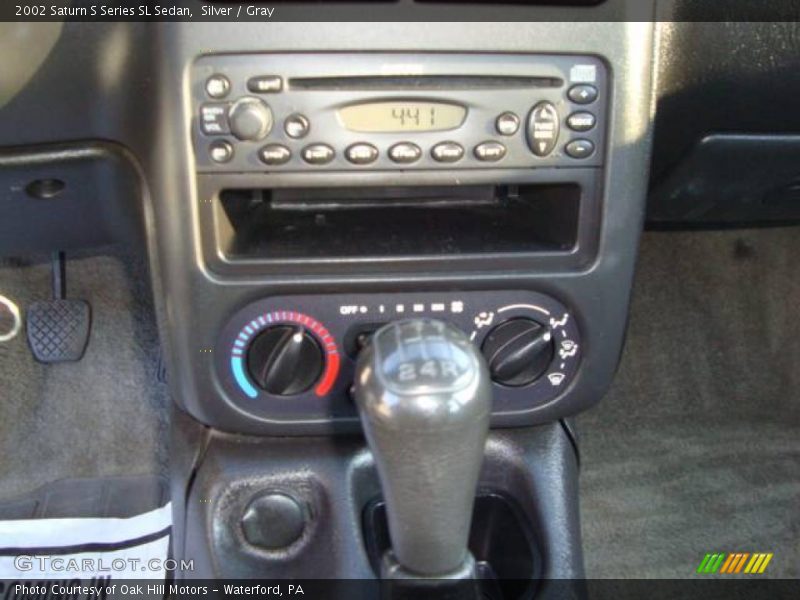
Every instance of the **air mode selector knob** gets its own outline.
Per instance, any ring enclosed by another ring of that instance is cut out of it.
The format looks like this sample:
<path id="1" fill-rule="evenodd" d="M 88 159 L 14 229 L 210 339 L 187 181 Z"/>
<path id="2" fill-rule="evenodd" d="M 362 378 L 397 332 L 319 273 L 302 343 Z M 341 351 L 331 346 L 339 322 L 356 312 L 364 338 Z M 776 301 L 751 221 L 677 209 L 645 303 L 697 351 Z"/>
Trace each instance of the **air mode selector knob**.
<path id="1" fill-rule="evenodd" d="M 495 327 L 486 337 L 482 346 L 482 352 L 487 361 L 492 379 L 497 383 L 512 387 L 520 387 L 530 385 L 544 375 L 554 358 L 554 345 L 551 332 L 547 327 L 531 319 L 523 318 L 514 318 Z"/>
<path id="2" fill-rule="evenodd" d="M 273 114 L 268 105 L 262 99 L 251 97 L 244 97 L 236 101 L 229 109 L 228 116 L 230 130 L 233 135 L 240 140 L 247 141 L 259 141 L 266 137 L 271 131 L 273 124 Z"/>
<path id="3" fill-rule="evenodd" d="M 252 342 L 247 352 L 247 365 L 250 376 L 256 384 L 270 394 L 281 396 L 289 396 L 299 394 L 310 389 L 322 375 L 324 368 L 324 355 L 319 343 L 306 329 L 299 325 L 286 324 L 273 326 L 260 333 Z"/>

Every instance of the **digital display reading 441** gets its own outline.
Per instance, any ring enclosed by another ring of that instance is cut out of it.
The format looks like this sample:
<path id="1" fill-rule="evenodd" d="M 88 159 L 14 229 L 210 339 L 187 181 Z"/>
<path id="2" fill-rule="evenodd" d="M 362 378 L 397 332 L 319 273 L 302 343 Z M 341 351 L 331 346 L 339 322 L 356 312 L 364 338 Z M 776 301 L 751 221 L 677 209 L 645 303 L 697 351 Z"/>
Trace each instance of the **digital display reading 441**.
<path id="1" fill-rule="evenodd" d="M 410 131 L 438 131 L 454 129 L 462 125 L 466 115 L 466 108 L 460 105 L 442 102 L 394 101 L 385 101 L 381 102 L 369 102 L 340 108 L 338 114 L 343 126 L 351 131 L 377 133 L 392 133 Z"/>

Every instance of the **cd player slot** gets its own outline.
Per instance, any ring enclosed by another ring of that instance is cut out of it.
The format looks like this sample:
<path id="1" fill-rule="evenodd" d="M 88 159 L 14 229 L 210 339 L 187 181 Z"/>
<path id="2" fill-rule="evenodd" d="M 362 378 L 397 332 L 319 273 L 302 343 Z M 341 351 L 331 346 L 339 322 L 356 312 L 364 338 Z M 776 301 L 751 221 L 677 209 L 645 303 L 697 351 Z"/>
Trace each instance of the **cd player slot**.
<path id="1" fill-rule="evenodd" d="M 322 77 L 293 77 L 288 80 L 289 89 L 315 91 L 397 91 L 471 90 L 492 89 L 549 88 L 561 88 L 564 84 L 562 79 L 553 77 L 476 75 L 415 75 L 411 76 L 344 76 Z"/>
<path id="2" fill-rule="evenodd" d="M 581 187 L 575 183 L 551 184 L 350 188 L 266 189 L 232 189 L 223 191 L 218 197 L 221 208 L 217 232 L 218 249 L 228 261 L 247 260 L 296 260 L 343 259 L 551 252 L 570 252 L 577 244 Z"/>

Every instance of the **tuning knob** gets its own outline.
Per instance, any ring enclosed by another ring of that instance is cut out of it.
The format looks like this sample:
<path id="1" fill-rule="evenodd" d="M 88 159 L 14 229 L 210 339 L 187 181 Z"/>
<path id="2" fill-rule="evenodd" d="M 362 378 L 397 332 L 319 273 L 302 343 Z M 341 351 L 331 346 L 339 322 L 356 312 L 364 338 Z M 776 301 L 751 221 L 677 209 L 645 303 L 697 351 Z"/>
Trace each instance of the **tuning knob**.
<path id="1" fill-rule="evenodd" d="M 295 395 L 307 391 L 320 377 L 324 368 L 324 357 L 322 349 L 314 337 L 301 326 L 288 324 L 270 327 L 258 335 L 250 345 L 247 355 L 247 364 L 250 375 L 254 382 L 268 393 L 281 396 Z"/>
<path id="2" fill-rule="evenodd" d="M 520 387 L 532 384 L 546 372 L 554 358 L 554 346 L 550 329 L 533 320 L 524 318 L 515 318 L 500 324 L 488 334 L 482 345 L 482 352 L 487 361 L 492 379 L 499 384 L 514 387 Z"/>
<path id="3" fill-rule="evenodd" d="M 266 137 L 272 129 L 273 123 L 273 117 L 272 112 L 268 105 L 260 99 L 252 97 L 245 97 L 236 101 L 229 110 L 228 117 L 231 132 L 237 139 L 248 141 L 258 141 Z"/>

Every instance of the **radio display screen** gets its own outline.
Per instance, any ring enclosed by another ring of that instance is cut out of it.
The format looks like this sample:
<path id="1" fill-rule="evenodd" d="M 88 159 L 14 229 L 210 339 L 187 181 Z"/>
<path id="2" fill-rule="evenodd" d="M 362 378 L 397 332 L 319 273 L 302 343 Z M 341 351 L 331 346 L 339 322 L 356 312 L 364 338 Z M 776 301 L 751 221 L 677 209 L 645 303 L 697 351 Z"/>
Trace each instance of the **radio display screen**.
<path id="1" fill-rule="evenodd" d="M 358 132 L 381 133 L 396 133 L 410 131 L 440 131 L 458 128 L 465 120 L 467 109 L 459 104 L 440 102 L 402 101 L 383 101 L 379 102 L 368 102 L 344 107 L 338 110 L 339 119 L 346 129 Z"/>

